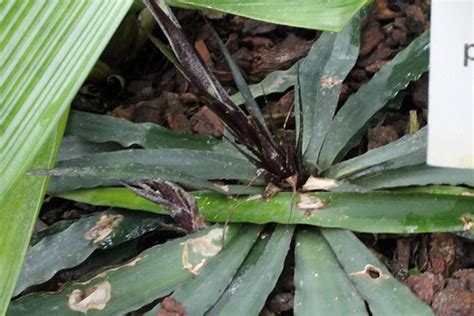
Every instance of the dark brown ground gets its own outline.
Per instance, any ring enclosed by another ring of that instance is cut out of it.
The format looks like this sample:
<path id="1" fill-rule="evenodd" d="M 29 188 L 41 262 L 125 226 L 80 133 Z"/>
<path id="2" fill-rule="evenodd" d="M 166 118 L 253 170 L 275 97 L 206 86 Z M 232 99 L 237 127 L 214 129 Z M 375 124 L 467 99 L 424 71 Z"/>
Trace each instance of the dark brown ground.
<path id="1" fill-rule="evenodd" d="M 199 103 L 195 89 L 182 78 L 151 44 L 147 42 L 135 60 L 121 65 L 120 75 L 126 84 L 122 86 L 117 79 L 105 85 L 86 85 L 74 100 L 74 108 L 128 119 L 137 122 L 153 122 L 185 133 L 210 134 L 218 137 L 223 128 L 222 124 L 208 108 Z M 433 308 L 437 315 L 474 315 L 474 241 L 451 234 L 393 235 L 371 235 L 363 234 L 361 238 L 391 270 L 394 275 L 405 283 L 419 297 Z M 269 24 L 234 16 L 214 14 L 208 17 L 215 28 L 226 43 L 249 83 L 259 82 L 269 73 L 278 69 L 286 69 L 299 59 L 305 56 L 319 32 Z M 357 64 L 343 84 L 341 103 L 354 91 L 371 78 L 376 71 L 425 30 L 429 28 L 429 0 L 378 0 L 363 29 L 361 50 Z M 409 112 L 415 110 L 421 126 L 426 124 L 427 112 L 427 89 L 428 77 L 425 75 L 407 89 L 401 109 L 390 114 L 382 126 L 371 129 L 353 154 L 361 153 L 397 139 L 407 133 L 409 126 Z M 210 32 L 198 15 L 190 11 L 181 11 L 177 14 L 185 31 L 202 58 L 229 91 L 235 91 L 231 74 Z M 292 263 L 289 262 L 274 292 L 269 298 L 263 315 L 291 314 L 294 289 L 292 278 Z M 283 94 L 269 96 L 266 101 L 261 100 L 266 118 L 280 129 L 293 101 L 293 90 Z M 72 211 L 70 203 L 56 199 L 46 205 L 41 216 L 42 221 L 48 225 L 60 219 L 76 218 L 92 210 L 83 205 L 76 205 Z M 56 284 L 74 277 L 74 269 L 57 277 Z"/>

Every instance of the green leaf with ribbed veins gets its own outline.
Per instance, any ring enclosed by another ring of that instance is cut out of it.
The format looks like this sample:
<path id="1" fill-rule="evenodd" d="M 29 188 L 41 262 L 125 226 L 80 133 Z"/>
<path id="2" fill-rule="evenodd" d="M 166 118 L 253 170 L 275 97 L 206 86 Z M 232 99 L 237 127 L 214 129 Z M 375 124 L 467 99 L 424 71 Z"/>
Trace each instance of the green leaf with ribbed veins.
<path id="1" fill-rule="evenodd" d="M 415 296 L 408 288 L 393 277 L 388 270 L 360 240 L 350 231 L 331 229 L 322 229 L 321 231 L 324 237 L 332 248 L 340 263 L 360 294 L 369 305 L 369 309 L 372 315 L 433 315 L 431 309 Z"/>
<path id="2" fill-rule="evenodd" d="M 416 134 L 409 134 L 395 141 L 381 147 L 373 149 L 361 155 L 334 165 L 324 172 L 324 176 L 331 178 L 339 179 L 344 178 L 368 168 L 375 166 L 380 166 L 379 170 L 383 170 L 389 168 L 397 168 L 411 164 L 419 164 L 420 157 L 426 159 L 427 131 L 427 127 L 420 129 Z M 405 161 L 402 164 L 400 160 Z"/>
<path id="3" fill-rule="evenodd" d="M 214 259 L 221 249 L 223 226 L 216 225 L 207 229 L 148 249 L 127 263 L 100 273 L 86 282 L 77 282 L 66 284 L 59 293 L 34 293 L 21 298 L 13 302 L 10 306 L 7 315 L 30 315 L 34 314 L 41 315 L 78 315 L 77 311 L 71 310 L 70 306 L 76 306 L 71 302 L 67 303 L 73 291 L 81 293 L 94 290 L 97 286 L 102 285 L 102 294 L 111 293 L 110 300 L 106 301 L 103 309 L 99 311 L 92 309 L 88 310 L 88 314 L 120 315 L 137 309 L 173 291 L 176 287 L 194 276 L 189 269 L 194 268 L 203 261 L 201 268 Z M 229 244 L 243 230 L 241 225 L 230 225 L 226 233 L 225 244 Z"/>
<path id="4" fill-rule="evenodd" d="M 255 200 L 251 201 L 244 197 L 229 200 L 228 197 L 202 193 L 194 195 L 198 203 L 199 211 L 210 221 L 225 222 L 230 218 L 231 222 L 246 222 L 260 224 L 275 222 L 285 224 L 304 224 L 318 226 L 343 228 L 361 232 L 382 233 L 412 233 L 460 231 L 464 229 L 466 216 L 472 213 L 474 206 L 474 197 L 470 195 L 442 195 L 423 193 L 399 193 L 395 191 L 391 192 L 352 193 L 348 192 L 336 193 L 332 192 L 306 193 L 305 197 L 310 197 L 309 202 L 315 202 L 317 209 L 305 211 L 297 207 L 302 195 L 297 194 L 293 201 L 290 193 L 281 193 L 269 200 Z M 109 205 L 114 196 L 118 196 L 114 205 L 120 207 L 124 201 L 120 199 L 120 194 L 127 194 L 127 189 L 122 188 L 107 192 L 103 200 L 100 193 L 95 194 L 90 201 L 97 205 Z M 129 196 L 123 206 L 134 204 L 134 208 L 160 213 L 164 212 L 156 206 L 153 210 L 149 202 L 137 196 Z M 61 196 L 87 203 L 89 197 L 86 189 L 76 194 L 72 192 Z"/>
<path id="5" fill-rule="evenodd" d="M 339 264 L 337 258 L 328 244 L 317 229 L 306 229 L 298 233 L 295 249 L 295 289 L 294 312 L 295 316 L 316 315 L 368 315 L 364 301 L 359 295 L 354 286 L 349 279 L 346 273 Z"/>
<path id="6" fill-rule="evenodd" d="M 210 9 L 224 12 L 273 23 L 305 28 L 335 31 L 340 31 L 351 17 L 363 6 L 370 0 L 334 0 L 330 1 L 324 0 L 295 0 L 291 1 L 285 0 L 166 0 L 166 4 L 191 9 Z"/>
<path id="7" fill-rule="evenodd" d="M 362 86 L 356 93 L 352 94 L 335 116 L 324 142 L 319 158 L 319 164 L 322 169 L 326 169 L 332 164 L 343 157 L 353 146 L 353 138 L 357 137 L 371 119 L 391 100 L 403 89 L 407 87 L 410 82 L 419 78 L 423 73 L 427 71 L 429 62 L 429 32 L 425 32 L 416 39 L 404 50 L 395 56 L 393 60 L 381 68 L 368 83 Z"/>
<path id="8" fill-rule="evenodd" d="M 419 185 L 419 186 L 432 184 L 467 185 L 474 188 L 474 170 L 448 168 L 432 167 L 425 164 L 410 166 L 392 170 L 384 171 L 367 176 L 362 176 L 354 180 L 353 183 L 371 189 L 392 188 Z"/>
<path id="9" fill-rule="evenodd" d="M 223 295 L 227 297 L 226 292 L 232 292 L 232 299 L 222 303 L 217 302 L 215 306 L 208 312 L 208 315 L 258 315 L 263 307 L 268 296 L 273 289 L 282 271 L 287 253 L 289 249 L 293 234 L 294 226 L 283 225 L 279 225 L 272 234 L 270 239 L 266 245 L 257 262 L 241 275 L 240 274 L 238 283 L 231 284 Z"/>
<path id="10" fill-rule="evenodd" d="M 65 112 L 80 86 L 87 76 L 131 4 L 131 0 L 109 1 L 7 1 L 2 9 L 2 60 L 5 66 L 2 70 L 3 85 L 0 104 L 6 105 L 0 116 L 0 129 L 2 136 L 0 142 L 2 167 L 0 175 L 0 197 L 4 197 L 19 177 L 23 175 Z"/>
<path id="11" fill-rule="evenodd" d="M 85 260 L 97 249 L 106 249 L 117 245 L 138 237 L 150 231 L 154 230 L 160 226 L 160 222 L 156 219 L 151 218 L 142 214 L 108 211 L 80 219 L 63 231 L 43 238 L 40 242 L 29 249 L 17 283 L 14 295 L 20 294 L 23 290 L 32 285 L 43 283 L 55 275 L 58 271 L 76 266 Z M 103 232 L 110 227 L 110 232 L 104 233 L 103 240 L 94 243 L 94 240 L 86 239 L 86 233 L 99 223 L 104 223 Z M 110 220 L 110 226 L 105 225 L 107 220 Z"/>
<path id="12" fill-rule="evenodd" d="M 35 178 L 23 175 L 6 197 L 0 200 L 0 222 L 2 226 L 0 232 L 0 315 L 3 315 L 7 307 L 15 287 L 16 281 L 21 269 L 24 258 L 27 252 L 29 242 L 42 204 L 48 181 L 48 177 L 37 177 Z M 66 122 L 66 116 L 64 115 L 57 129 L 50 136 L 33 162 L 32 166 L 40 168 L 52 167 L 54 163 Z"/>
<path id="13" fill-rule="evenodd" d="M 239 235 L 226 245 L 222 252 L 205 266 L 196 277 L 185 283 L 176 289 L 171 297 L 178 303 L 181 304 L 188 315 L 204 315 L 207 310 L 212 307 L 232 280 L 236 272 L 246 257 L 249 251 L 252 247 L 263 226 L 249 225 L 245 225 Z M 159 305 L 145 315 L 154 316 L 162 306 Z"/>
<path id="14" fill-rule="evenodd" d="M 125 147 L 136 145 L 149 149 L 164 148 L 181 148 L 213 151 L 212 150 L 221 152 L 226 150 L 236 152 L 230 145 L 209 136 L 198 136 L 175 132 L 155 124 L 151 123 L 134 123 L 127 120 L 104 115 L 99 115 L 85 112 L 75 111 L 71 111 L 67 126 L 66 133 L 94 143 L 116 142 Z"/>
<path id="15" fill-rule="evenodd" d="M 29 168 L 52 168 L 64 127 L 69 105 L 131 4 L 131 0 L 109 1 L 55 1 L 3 1 L 1 5 L 1 22 L 0 49 L 2 53 L 2 92 L 0 96 L 1 111 L 0 116 L 0 159 L 2 166 L 0 173 L 0 221 L 3 225 L 0 234 L 0 315 L 4 314 L 13 291 L 44 194 L 47 182 L 45 177 L 25 177 L 25 171 Z"/>

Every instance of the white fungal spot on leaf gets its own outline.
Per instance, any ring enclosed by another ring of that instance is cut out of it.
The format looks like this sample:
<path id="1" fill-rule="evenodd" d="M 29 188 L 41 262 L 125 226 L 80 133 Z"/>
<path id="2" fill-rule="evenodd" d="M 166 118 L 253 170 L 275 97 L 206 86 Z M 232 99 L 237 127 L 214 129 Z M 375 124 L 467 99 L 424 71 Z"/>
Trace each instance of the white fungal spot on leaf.
<path id="1" fill-rule="evenodd" d="M 341 79 L 337 79 L 329 76 L 321 79 L 321 84 L 323 89 L 327 89 L 333 87 L 333 86 L 342 84 L 342 80 Z"/>
<path id="2" fill-rule="evenodd" d="M 306 194 L 301 194 L 300 196 L 300 200 L 297 204 L 297 208 L 305 213 L 306 216 L 310 216 L 314 211 L 319 210 L 325 207 L 325 206 L 324 202 L 320 199 L 316 197 Z"/>
<path id="3" fill-rule="evenodd" d="M 112 288 L 110 283 L 106 281 L 99 284 L 88 290 L 84 291 L 77 289 L 70 294 L 68 298 L 68 306 L 71 310 L 80 312 L 86 314 L 88 311 L 93 309 L 98 310 L 103 310 L 108 302 L 110 301 Z"/>
<path id="4" fill-rule="evenodd" d="M 215 256 L 220 252 L 222 248 L 222 244 L 224 229 L 220 228 L 217 228 L 209 231 L 207 235 L 185 241 L 183 245 L 183 249 L 182 258 L 183 269 L 189 270 L 192 274 L 198 274 L 199 272 L 204 266 L 207 260 L 206 258 Z M 189 256 L 189 247 L 193 253 L 204 257 L 199 262 L 195 263 L 191 263 Z"/>
<path id="5" fill-rule="evenodd" d="M 205 257 L 212 257 L 218 254 L 222 248 L 222 241 L 223 237 L 224 229 L 220 228 L 217 228 L 210 231 L 207 235 L 200 237 L 188 240 L 187 242 L 189 246 L 191 246 L 193 252 L 201 255 Z"/>
<path id="6" fill-rule="evenodd" d="M 322 190 L 327 191 L 333 188 L 338 186 L 335 180 L 327 178 L 321 178 L 312 176 L 311 175 L 301 189 L 304 191 L 309 191 Z"/>
<path id="7" fill-rule="evenodd" d="M 100 217 L 99 221 L 96 222 L 96 225 L 89 230 L 83 235 L 86 240 L 92 240 L 95 245 L 101 242 L 108 236 L 112 233 L 114 228 L 123 220 L 123 215 L 105 214 Z"/>

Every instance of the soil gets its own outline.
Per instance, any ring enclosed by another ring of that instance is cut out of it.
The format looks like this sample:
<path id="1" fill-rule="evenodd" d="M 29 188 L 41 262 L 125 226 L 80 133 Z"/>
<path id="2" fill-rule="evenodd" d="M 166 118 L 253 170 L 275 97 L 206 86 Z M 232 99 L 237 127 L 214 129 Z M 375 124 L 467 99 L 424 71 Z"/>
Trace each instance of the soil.
<path id="1" fill-rule="evenodd" d="M 136 122 L 152 122 L 180 132 L 210 135 L 220 138 L 224 127 L 217 117 L 199 101 L 196 89 L 190 84 L 165 60 L 154 46 L 149 42 L 144 45 L 137 58 L 121 65 L 117 80 L 108 80 L 106 84 L 86 84 L 72 103 L 75 109 L 121 117 Z M 418 297 L 431 306 L 437 315 L 474 315 L 474 245 L 473 240 L 451 234 L 381 235 L 360 234 L 359 236 L 389 268 L 394 275 L 408 286 Z M 253 83 L 258 82 L 271 72 L 280 69 L 286 69 L 299 59 L 305 56 L 320 32 L 270 24 L 230 15 L 209 14 L 208 18 L 229 49 L 247 81 Z M 356 65 L 344 82 L 340 102 L 366 82 L 385 64 L 414 39 L 429 27 L 429 0 L 377 0 L 363 28 L 360 55 Z M 383 125 L 370 129 L 358 148 L 351 153 L 358 154 L 396 140 L 408 132 L 410 111 L 416 111 L 419 125 L 425 125 L 427 118 L 427 93 L 428 77 L 425 75 L 406 89 L 400 108 L 389 113 Z M 193 43 L 200 56 L 230 93 L 236 91 L 231 74 L 210 31 L 198 14 L 192 11 L 180 10 L 177 15 L 189 40 Z M 292 315 L 294 289 L 292 262 L 288 262 L 275 290 L 269 297 L 262 315 Z M 43 208 L 39 230 L 61 219 L 75 219 L 98 209 L 52 198 Z M 277 130 L 282 128 L 285 118 L 292 107 L 294 95 L 293 90 L 280 94 L 258 99 L 267 118 Z M 70 271 L 71 276 L 60 274 L 45 287 L 51 290 L 75 275 Z M 158 241 L 149 238 L 144 241 L 150 245 Z M 288 125 L 292 127 L 292 116 Z"/>

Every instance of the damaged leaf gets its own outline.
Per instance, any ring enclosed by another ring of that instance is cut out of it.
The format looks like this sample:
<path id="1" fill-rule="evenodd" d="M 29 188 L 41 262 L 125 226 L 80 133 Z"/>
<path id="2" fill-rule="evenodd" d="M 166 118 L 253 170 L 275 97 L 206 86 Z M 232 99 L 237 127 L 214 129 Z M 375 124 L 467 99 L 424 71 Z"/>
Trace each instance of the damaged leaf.
<path id="1" fill-rule="evenodd" d="M 325 206 L 324 202 L 320 199 L 316 197 L 305 194 L 301 194 L 300 196 L 300 200 L 297 204 L 297 208 L 302 211 L 303 211 L 306 216 L 310 216 L 312 213 L 316 211 L 324 208 Z"/>
<path id="2" fill-rule="evenodd" d="M 102 242 L 106 237 L 110 235 L 115 227 L 123 220 L 123 215 L 105 214 L 100 217 L 99 221 L 97 221 L 96 225 L 89 230 L 83 235 L 86 240 L 91 240 L 95 244 Z"/>
<path id="3" fill-rule="evenodd" d="M 14 295 L 17 295 L 30 286 L 43 283 L 51 278 L 59 271 L 77 266 L 86 260 L 97 249 L 108 249 L 137 238 L 160 227 L 161 220 L 156 216 L 137 213 L 121 213 L 112 209 L 92 216 L 81 218 L 62 231 L 46 236 L 29 249 L 15 288 Z"/>
<path id="4" fill-rule="evenodd" d="M 376 257 L 352 232 L 338 229 L 321 229 L 322 234 L 331 247 L 339 262 L 357 289 L 362 298 L 367 302 L 369 311 L 373 315 L 433 315 L 431 309 L 415 296 L 407 287 L 392 276 L 388 270 Z"/>
<path id="5" fill-rule="evenodd" d="M 106 281 L 95 286 L 91 289 L 89 289 L 84 292 L 80 290 L 74 290 L 69 296 L 68 301 L 68 305 L 71 310 L 80 312 L 86 314 L 91 310 L 103 310 L 112 297 L 111 293 L 112 289 L 110 282 Z"/>
<path id="6" fill-rule="evenodd" d="M 198 274 L 206 262 L 208 257 L 213 257 L 219 253 L 222 248 L 222 242 L 225 238 L 223 228 L 216 228 L 211 230 L 207 235 L 193 239 L 189 239 L 183 243 L 183 248 L 182 259 L 183 269 L 189 270 L 192 273 L 196 275 Z M 193 253 L 200 255 L 201 259 L 197 262 L 191 262 L 189 252 L 189 247 Z"/>
<path id="7" fill-rule="evenodd" d="M 319 190 L 328 191 L 338 185 L 336 181 L 334 179 L 326 178 L 321 178 L 312 176 L 311 175 L 301 189 L 304 191 L 314 191 Z"/>
<path id="8" fill-rule="evenodd" d="M 284 224 L 303 224 L 327 227 L 337 227 L 363 232 L 405 233 L 462 231 L 464 226 L 460 218 L 463 214 L 472 212 L 474 201 L 474 195 L 456 195 L 409 192 L 379 192 L 375 191 L 370 193 L 348 192 L 329 192 L 305 193 L 324 201 L 325 207 L 307 216 L 302 212 L 291 212 L 293 197 L 290 192 L 281 192 L 269 201 L 244 197 L 236 197 L 229 202 L 229 197 L 205 193 L 197 193 L 193 194 L 197 201 L 199 210 L 206 220 L 225 223 L 232 215 L 232 222 L 243 222 L 261 224 L 274 222 Z M 112 199 L 115 206 L 133 206 L 134 209 L 145 210 L 158 213 L 164 213 L 157 207 L 152 209 L 150 202 L 139 197 L 133 197 L 127 188 L 108 188 L 97 190 L 84 190 L 76 193 L 72 192 L 62 196 L 66 198 L 96 205 L 110 205 Z M 417 213 L 421 216 L 412 216 Z M 128 194 L 127 199 L 122 198 Z"/>
<path id="9" fill-rule="evenodd" d="M 245 225 L 239 235 L 227 244 L 221 252 L 207 264 L 197 276 L 182 285 L 176 289 L 171 297 L 181 305 L 188 315 L 204 315 L 206 311 L 214 305 L 231 281 L 237 270 L 241 265 L 258 236 L 263 226 L 251 225 Z M 157 312 L 170 309 L 165 306 L 164 300 L 162 304 L 157 306 L 144 316 L 152 316 L 157 315 Z"/>
<path id="10" fill-rule="evenodd" d="M 68 301 L 71 294 L 75 291 L 74 302 L 80 301 L 79 293 L 84 293 L 102 283 L 109 282 L 111 287 L 111 297 L 101 312 L 105 315 L 121 315 L 138 309 L 143 306 L 152 302 L 157 298 L 165 296 L 172 292 L 181 283 L 192 278 L 193 274 L 182 268 L 181 259 L 185 240 L 198 238 L 206 235 L 213 229 L 219 228 L 223 230 L 222 226 L 216 226 L 207 230 L 202 231 L 152 247 L 142 252 L 137 259 L 99 274 L 85 282 L 75 282 L 67 284 L 58 292 L 52 293 L 39 292 L 22 297 L 12 302 L 8 311 L 8 315 L 56 315 L 60 316 L 72 314 Z M 242 226 L 238 225 L 229 225 L 226 236 L 225 245 L 229 244 L 241 232 Z M 189 250 L 190 262 L 198 262 L 205 257 Z M 219 256 L 207 258 L 210 262 Z"/>

